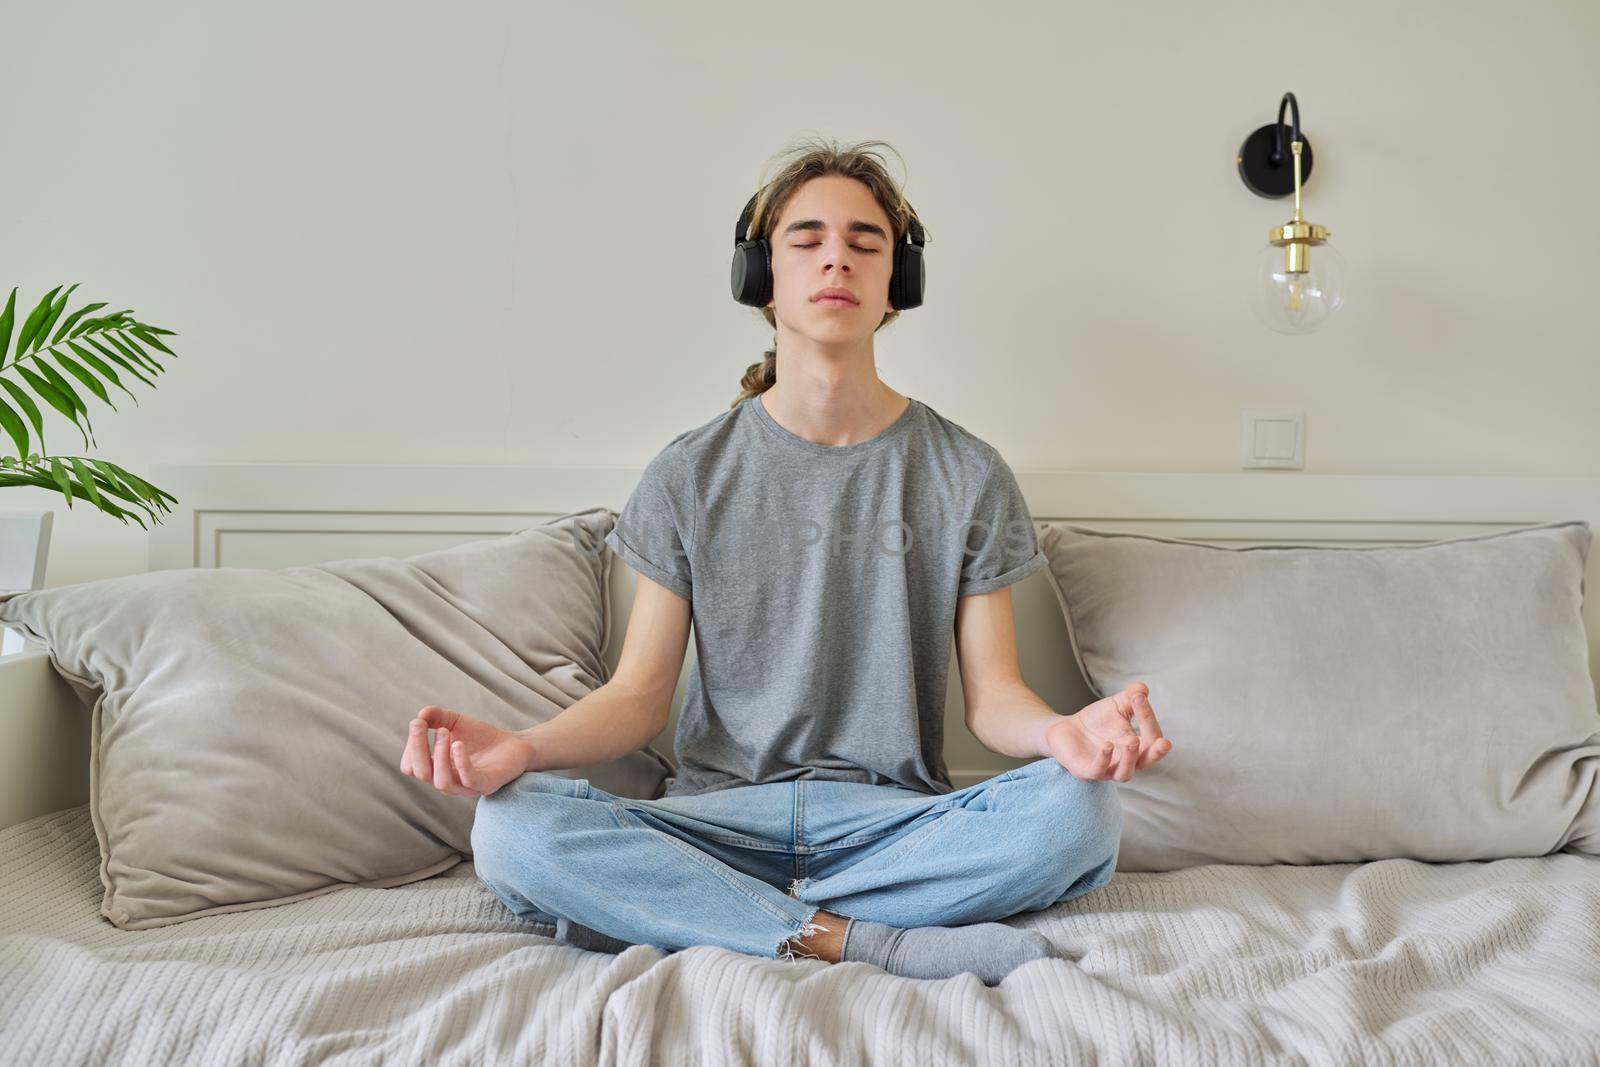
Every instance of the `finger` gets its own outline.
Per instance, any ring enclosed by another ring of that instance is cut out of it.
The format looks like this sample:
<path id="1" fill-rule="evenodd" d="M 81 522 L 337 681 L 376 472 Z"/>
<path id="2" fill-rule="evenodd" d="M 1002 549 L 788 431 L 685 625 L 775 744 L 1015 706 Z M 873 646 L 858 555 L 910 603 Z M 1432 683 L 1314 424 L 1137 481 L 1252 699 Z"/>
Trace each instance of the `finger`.
<path id="1" fill-rule="evenodd" d="M 432 769 L 428 754 L 428 743 L 427 724 L 422 718 L 412 720 L 407 747 L 408 773 L 425 781 L 432 778 Z"/>
<path id="2" fill-rule="evenodd" d="M 1111 760 L 1113 778 L 1118 781 L 1126 781 L 1130 779 L 1139 754 L 1140 737 L 1132 728 L 1133 704 L 1137 689 L 1120 694 L 1126 699 L 1117 702 L 1119 711 L 1123 715 L 1125 722 L 1119 733 L 1111 739 L 1114 749 Z"/>
<path id="3" fill-rule="evenodd" d="M 1117 746 L 1118 765 L 1114 780 L 1126 782 L 1131 779 L 1139 753 L 1139 739 L 1137 735 L 1132 735 Z"/>
<path id="4" fill-rule="evenodd" d="M 1095 757 L 1092 765 L 1090 779 L 1095 780 L 1108 778 L 1115 761 L 1114 746 L 1112 742 L 1106 741 Z"/>
<path id="5" fill-rule="evenodd" d="M 402 770 L 415 777 L 431 777 L 431 767 L 425 774 L 423 769 L 426 758 L 427 726 L 420 718 L 414 718 L 408 727 Z"/>
<path id="6" fill-rule="evenodd" d="M 1145 749 L 1141 755 L 1137 770 L 1143 770 L 1158 762 L 1170 752 L 1172 747 L 1172 742 L 1168 739 L 1162 738 L 1153 745 Z"/>
<path id="7" fill-rule="evenodd" d="M 448 747 L 450 736 L 448 729 L 441 727 L 435 731 L 436 737 L 433 756 L 433 783 L 436 789 L 447 793 L 457 786 L 450 760 Z"/>
<path id="8" fill-rule="evenodd" d="M 1163 745 L 1164 736 L 1146 694 L 1137 694 L 1134 699 L 1134 711 L 1139 724 L 1143 750 L 1137 768 L 1142 770 L 1155 762 L 1171 748 L 1170 740 Z"/>
<path id="9" fill-rule="evenodd" d="M 417 717 L 421 719 L 427 727 L 437 730 L 442 727 L 448 729 L 455 730 L 461 715 L 436 705 L 428 705 L 420 710 Z"/>
<path id="10" fill-rule="evenodd" d="M 481 793 L 476 784 L 477 771 L 472 766 L 464 743 L 454 740 L 451 744 L 451 752 L 453 764 L 458 779 L 464 787 L 476 793 Z"/>
<path id="11" fill-rule="evenodd" d="M 1136 694 L 1133 699 L 1133 712 L 1137 719 L 1141 734 L 1145 741 L 1147 746 L 1164 736 L 1161 730 L 1147 695 L 1143 694 Z"/>

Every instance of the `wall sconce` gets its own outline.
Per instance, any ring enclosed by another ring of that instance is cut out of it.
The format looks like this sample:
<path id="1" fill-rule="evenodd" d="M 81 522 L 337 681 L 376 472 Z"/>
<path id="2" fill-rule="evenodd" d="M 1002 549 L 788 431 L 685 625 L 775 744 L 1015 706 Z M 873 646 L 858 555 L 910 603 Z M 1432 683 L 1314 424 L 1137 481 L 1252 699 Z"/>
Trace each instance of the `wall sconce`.
<path id="1" fill-rule="evenodd" d="M 1244 140 L 1236 161 L 1241 178 L 1251 191 L 1265 198 L 1282 198 L 1292 191 L 1296 202 L 1292 220 L 1269 231 L 1268 242 L 1258 257 L 1257 276 L 1251 292 L 1251 307 L 1264 325 L 1284 334 L 1303 334 L 1316 330 L 1343 305 L 1344 264 L 1341 254 L 1327 240 L 1331 231 L 1301 217 L 1301 188 L 1312 169 L 1312 148 L 1300 131 L 1298 105 L 1293 93 L 1284 93 L 1276 122 L 1256 129 Z M 1285 108 L 1291 112 L 1292 126 L 1284 126 Z"/>

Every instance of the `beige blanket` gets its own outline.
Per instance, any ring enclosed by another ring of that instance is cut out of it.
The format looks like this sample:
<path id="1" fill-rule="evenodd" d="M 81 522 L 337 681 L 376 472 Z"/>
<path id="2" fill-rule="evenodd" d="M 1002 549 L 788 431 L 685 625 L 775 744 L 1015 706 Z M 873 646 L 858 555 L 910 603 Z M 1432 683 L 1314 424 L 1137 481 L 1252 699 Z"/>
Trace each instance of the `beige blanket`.
<path id="1" fill-rule="evenodd" d="M 515 917 L 476 881 L 469 863 L 415 884 L 384 890 L 346 889 L 275 908 L 214 916 L 150 931 L 120 931 L 98 915 L 97 847 L 86 807 L 73 808 L 0 832 L 0 1060 L 17 1064 L 452 1063 L 1071 1064 L 1583 1064 L 1600 1062 L 1600 858 L 1575 855 L 1435 865 L 1405 860 L 1310 867 L 1208 866 L 1164 873 L 1120 873 L 1106 889 L 1008 923 L 1040 929 L 1073 959 L 1030 962 L 993 989 L 969 975 L 937 982 L 897 978 L 865 964 L 769 961 L 705 945 L 670 955 L 643 945 L 613 957 L 569 948 Z"/>

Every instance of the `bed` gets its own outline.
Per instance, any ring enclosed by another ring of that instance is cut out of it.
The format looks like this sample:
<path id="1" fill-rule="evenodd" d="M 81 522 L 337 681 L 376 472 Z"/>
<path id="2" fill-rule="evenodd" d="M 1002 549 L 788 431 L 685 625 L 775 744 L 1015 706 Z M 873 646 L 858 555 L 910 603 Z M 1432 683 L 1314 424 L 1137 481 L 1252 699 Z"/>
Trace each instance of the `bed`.
<path id="1" fill-rule="evenodd" d="M 87 809 L 84 709 L 39 648 L 0 658 L 0 718 L 7 730 L 0 775 L 0 1048 L 9 1063 L 427 1063 L 1600 1064 L 1600 857 L 1571 852 L 1450 864 L 1400 858 L 1345 864 L 1207 864 L 1163 872 L 1120 871 L 1105 889 L 1007 922 L 1046 934 L 1064 958 L 1031 962 L 991 989 L 970 975 L 934 982 L 898 978 L 866 965 L 764 960 L 705 945 L 670 954 L 642 944 L 617 955 L 588 953 L 555 940 L 552 929 L 518 919 L 475 879 L 470 859 L 426 879 L 382 890 L 351 886 L 270 908 L 207 916 L 154 930 L 120 930 L 99 915 L 98 847 Z M 369 553 L 400 554 L 502 533 L 594 502 L 619 509 L 638 472 L 624 469 L 228 466 L 156 468 L 152 480 L 178 496 L 181 508 L 151 535 L 150 567 L 284 566 Z M 1569 517 L 1600 518 L 1600 483 L 1585 479 L 1017 472 L 1036 517 L 1217 543 L 1406 543 Z M 1071 656 L 1055 597 L 1038 574 L 1013 589 L 1025 679 L 1058 711 L 1093 700 Z M 959 685 L 952 671 L 947 755 L 956 788 L 1021 764 L 981 748 L 963 728 Z M 620 565 L 611 572 L 620 634 L 631 598 L 633 573 Z M 669 753 L 675 716 L 656 743 Z M 1599 628 L 1584 602 L 1591 648 Z"/>

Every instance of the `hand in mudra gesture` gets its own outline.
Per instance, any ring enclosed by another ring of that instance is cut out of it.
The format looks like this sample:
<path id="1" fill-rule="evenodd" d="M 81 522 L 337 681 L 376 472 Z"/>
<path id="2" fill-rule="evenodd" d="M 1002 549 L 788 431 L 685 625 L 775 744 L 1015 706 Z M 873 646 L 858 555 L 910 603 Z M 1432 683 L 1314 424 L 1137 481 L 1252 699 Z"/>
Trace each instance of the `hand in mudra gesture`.
<path id="1" fill-rule="evenodd" d="M 528 770 L 532 745 L 522 733 L 504 730 L 467 715 L 432 705 L 426 707 L 411 721 L 400 769 L 404 773 L 432 783 L 440 792 L 457 796 L 482 796 L 496 791 Z M 429 746 L 427 733 L 431 726 L 435 732 L 434 742 Z"/>
<path id="2" fill-rule="evenodd" d="M 1148 685 L 1135 681 L 1125 689 L 1095 702 L 1047 727 L 1045 737 L 1050 754 L 1077 778 L 1087 780 L 1111 778 L 1122 783 L 1162 759 L 1172 748 L 1172 742 L 1164 737 L 1148 699 Z M 1133 732 L 1132 723 L 1136 716 L 1140 730 L 1138 734 Z"/>

